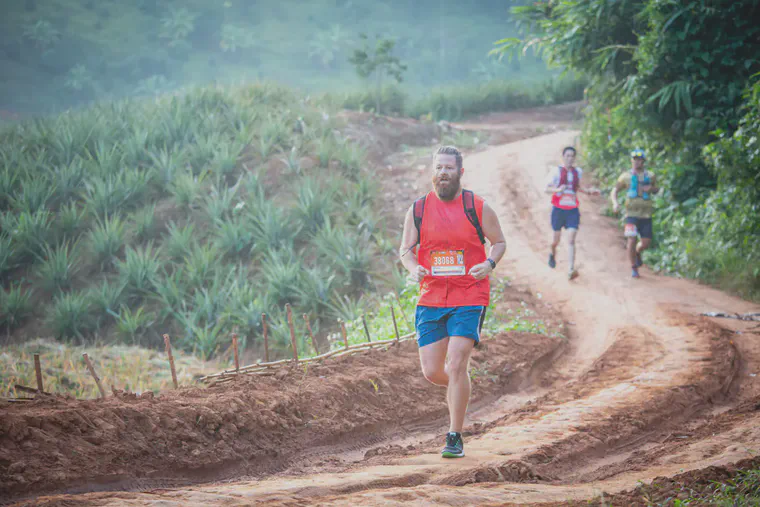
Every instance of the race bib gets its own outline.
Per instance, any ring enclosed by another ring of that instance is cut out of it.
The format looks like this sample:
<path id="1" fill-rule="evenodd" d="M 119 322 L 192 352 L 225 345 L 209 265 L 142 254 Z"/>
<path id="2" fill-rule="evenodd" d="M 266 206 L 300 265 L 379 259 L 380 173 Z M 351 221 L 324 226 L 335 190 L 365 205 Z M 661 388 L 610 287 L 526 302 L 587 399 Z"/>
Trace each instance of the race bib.
<path id="1" fill-rule="evenodd" d="M 624 227 L 624 236 L 627 237 L 637 237 L 638 233 L 637 226 L 633 223 L 626 223 Z"/>
<path id="2" fill-rule="evenodd" d="M 559 204 L 560 206 L 573 207 L 577 205 L 576 195 L 572 194 L 564 194 L 560 197 Z"/>
<path id="3" fill-rule="evenodd" d="M 446 251 L 437 251 L 431 252 L 431 274 L 434 276 L 459 276 L 466 275 L 464 257 L 464 250 L 448 250 Z"/>

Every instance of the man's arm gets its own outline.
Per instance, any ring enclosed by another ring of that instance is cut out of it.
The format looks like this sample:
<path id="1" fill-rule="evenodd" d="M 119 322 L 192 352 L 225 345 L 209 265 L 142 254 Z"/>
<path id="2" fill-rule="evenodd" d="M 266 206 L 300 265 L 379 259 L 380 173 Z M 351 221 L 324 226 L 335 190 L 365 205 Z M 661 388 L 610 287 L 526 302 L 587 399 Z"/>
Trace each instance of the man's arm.
<path id="1" fill-rule="evenodd" d="M 410 274 L 410 278 L 415 282 L 421 281 L 429 272 L 423 267 L 419 265 L 416 251 L 418 235 L 417 230 L 414 224 L 413 204 L 409 209 L 405 218 L 399 254 L 401 262 Z"/>
<path id="2" fill-rule="evenodd" d="M 618 196 L 618 192 L 626 188 L 627 184 L 624 179 L 624 175 L 621 175 L 617 180 L 610 195 L 610 199 L 612 204 L 613 212 L 618 213 L 619 209 Z"/>
<path id="3" fill-rule="evenodd" d="M 491 244 L 489 258 L 498 264 L 506 252 L 506 242 L 500 224 L 498 217 L 493 209 L 486 203 L 484 203 L 482 214 L 482 228 L 484 235 Z M 471 268 L 469 274 L 478 280 L 484 279 L 493 270 L 489 262 L 487 261 L 476 265 Z"/>

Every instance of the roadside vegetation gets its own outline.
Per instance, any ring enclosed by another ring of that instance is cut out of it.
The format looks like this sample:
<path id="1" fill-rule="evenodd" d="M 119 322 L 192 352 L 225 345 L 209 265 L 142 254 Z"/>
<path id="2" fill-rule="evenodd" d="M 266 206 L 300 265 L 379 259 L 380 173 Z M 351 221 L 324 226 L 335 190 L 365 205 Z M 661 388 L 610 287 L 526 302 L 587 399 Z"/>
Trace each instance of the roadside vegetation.
<path id="1" fill-rule="evenodd" d="M 511 9 L 524 30 L 525 40 L 508 38 L 501 41 L 501 50 L 508 53 L 535 47 L 550 63 L 577 73 L 589 81 L 587 111 L 582 141 L 584 153 L 595 174 L 610 185 L 620 173 L 630 167 L 629 150 L 641 146 L 648 154 L 648 167 L 659 175 L 664 190 L 656 197 L 655 234 L 656 249 L 647 252 L 645 260 L 656 268 L 677 275 L 698 278 L 748 298 L 760 299 L 760 154 L 757 134 L 760 123 L 760 26 L 753 22 L 760 14 L 760 4 L 753 0 L 732 2 L 719 9 L 704 1 L 672 2 L 645 0 L 612 3 L 600 0 L 577 2 L 539 2 Z"/>

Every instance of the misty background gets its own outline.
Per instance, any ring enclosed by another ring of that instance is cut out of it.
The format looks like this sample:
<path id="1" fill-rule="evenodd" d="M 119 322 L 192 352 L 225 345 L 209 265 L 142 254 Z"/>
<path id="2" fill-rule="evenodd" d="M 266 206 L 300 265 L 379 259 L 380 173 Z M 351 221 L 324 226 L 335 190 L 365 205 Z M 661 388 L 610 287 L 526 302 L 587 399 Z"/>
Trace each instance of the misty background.
<path id="1" fill-rule="evenodd" d="M 480 83 L 496 79 L 522 82 L 545 79 L 549 74 L 542 62 L 534 56 L 511 62 L 487 56 L 495 41 L 516 34 L 516 28 L 510 20 L 509 7 L 522 2 L 495 0 L 456 1 L 450 0 L 385 1 L 365 0 L 266 0 L 135 0 L 130 2 L 111 0 L 3 0 L 0 27 L 0 107 L 6 114 L 53 111 L 96 100 L 163 93 L 188 85 L 264 80 L 278 81 L 305 91 L 348 91 L 364 85 L 347 59 L 360 44 L 360 33 L 396 40 L 394 54 L 408 67 L 402 84 L 406 92 L 422 96 L 429 88 L 454 84 Z"/>

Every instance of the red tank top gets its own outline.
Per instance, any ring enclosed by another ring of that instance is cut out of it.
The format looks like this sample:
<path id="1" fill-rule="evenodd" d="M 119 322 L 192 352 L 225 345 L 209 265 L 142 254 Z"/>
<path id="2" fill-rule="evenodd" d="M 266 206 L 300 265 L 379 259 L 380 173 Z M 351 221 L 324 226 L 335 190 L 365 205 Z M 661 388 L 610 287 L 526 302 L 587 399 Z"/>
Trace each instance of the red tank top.
<path id="1" fill-rule="evenodd" d="M 465 215 L 461 194 L 452 201 L 441 201 L 432 190 L 426 197 L 420 233 L 420 247 L 418 251 L 418 263 L 432 273 L 421 280 L 419 305 L 436 307 L 483 306 L 489 305 L 490 283 L 488 278 L 479 281 L 467 274 L 474 265 L 484 262 L 486 258 L 485 246 L 481 243 L 475 228 Z M 475 209 L 481 224 L 484 203 L 483 199 L 474 195 Z"/>
<path id="2" fill-rule="evenodd" d="M 552 194 L 552 205 L 558 208 L 567 210 L 574 209 L 579 207 L 577 192 L 580 181 L 579 171 L 574 167 L 569 170 L 563 166 L 559 166 L 560 173 L 559 184 L 558 186 L 569 185 L 571 189 L 558 193 Z"/>

